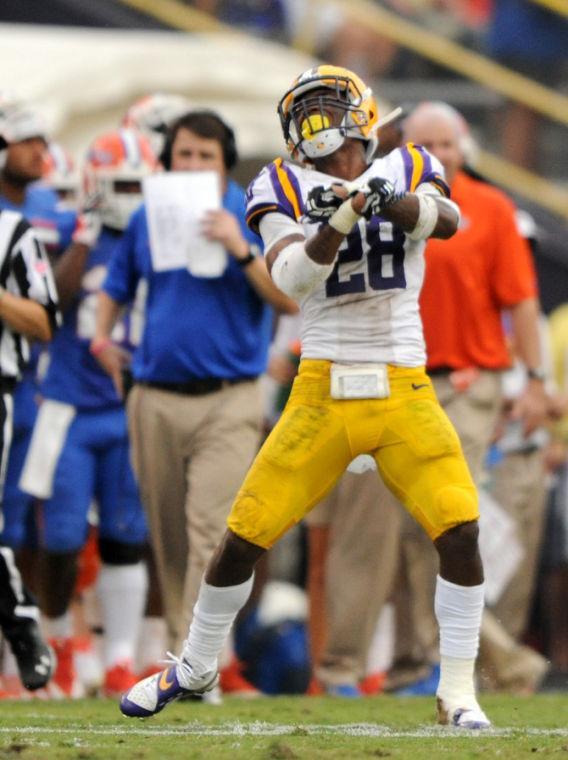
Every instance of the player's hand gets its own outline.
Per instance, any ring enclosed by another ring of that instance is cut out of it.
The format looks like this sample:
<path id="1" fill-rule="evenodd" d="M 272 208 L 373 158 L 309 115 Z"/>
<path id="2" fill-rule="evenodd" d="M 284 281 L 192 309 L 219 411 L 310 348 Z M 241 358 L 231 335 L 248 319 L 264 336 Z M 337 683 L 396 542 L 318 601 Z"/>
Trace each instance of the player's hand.
<path id="1" fill-rule="evenodd" d="M 101 194 L 92 194 L 85 199 L 78 214 L 76 225 L 72 237 L 73 242 L 83 245 L 91 248 L 95 246 L 101 231 L 102 223 L 99 211 L 102 200 Z"/>
<path id="2" fill-rule="evenodd" d="M 311 189 L 307 196 L 306 207 L 306 214 L 311 218 L 317 220 L 326 220 L 330 218 L 341 205 L 345 198 L 332 187 L 317 186 Z"/>
<path id="3" fill-rule="evenodd" d="M 366 185 L 355 191 L 364 194 L 365 202 L 361 210 L 361 214 L 368 220 L 373 216 L 378 216 L 383 211 L 395 203 L 403 197 L 403 194 L 396 192 L 394 186 L 389 180 L 380 177 L 376 177 L 369 180 Z"/>

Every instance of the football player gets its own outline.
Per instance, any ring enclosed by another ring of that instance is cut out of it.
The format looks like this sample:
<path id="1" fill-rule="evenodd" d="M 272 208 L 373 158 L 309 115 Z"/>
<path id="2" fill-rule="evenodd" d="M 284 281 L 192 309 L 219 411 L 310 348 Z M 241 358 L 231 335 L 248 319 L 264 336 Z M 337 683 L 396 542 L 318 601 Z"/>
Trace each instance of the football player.
<path id="1" fill-rule="evenodd" d="M 449 238 L 456 232 L 460 213 L 450 199 L 441 164 L 421 147 L 410 143 L 375 161 L 377 108 L 372 92 L 358 76 L 345 69 L 322 64 L 301 74 L 277 106 L 282 128 L 292 158 L 301 161 L 300 165 L 278 159 L 263 169 L 248 189 L 248 223 L 262 235 L 274 283 L 301 304 L 302 316 L 302 359 L 290 398 L 281 417 L 258 454 L 233 504 L 227 531 L 206 571 L 183 652 L 161 673 L 141 681 L 122 698 L 121 709 L 126 716 L 145 717 L 159 712 L 168 702 L 188 693 L 204 693 L 217 682 L 217 656 L 237 613 L 249 596 L 255 562 L 293 525 L 330 491 L 354 456 L 371 454 L 385 483 L 426 530 L 441 556 L 435 603 L 440 630 L 442 674 L 438 691 L 439 722 L 462 728 L 484 728 L 491 725 L 476 700 L 473 675 L 484 596 L 483 572 L 478 549 L 478 498 L 455 431 L 438 402 L 424 369 L 425 353 L 417 299 L 423 278 L 425 241 L 430 237 Z"/>
<path id="2" fill-rule="evenodd" d="M 145 520 L 130 462 L 126 417 L 123 402 L 110 378 L 100 367 L 89 346 L 94 333 L 97 292 L 106 274 L 107 264 L 129 218 L 142 199 L 141 180 L 155 169 L 155 160 L 149 142 L 136 131 L 123 129 L 102 135 L 89 148 L 83 173 L 85 197 L 96 201 L 80 214 L 72 245 L 56 264 L 55 275 L 65 319 L 54 341 L 47 373 L 40 388 L 43 398 L 22 477 L 22 489 L 42 500 L 42 516 L 40 597 L 47 631 L 59 660 L 51 687 L 66 696 L 79 696 L 81 688 L 74 671 L 69 608 L 77 573 L 77 557 L 87 540 L 89 507 L 96 500 L 99 513 L 99 547 L 102 563 L 98 583 L 105 636 L 104 657 L 105 672 L 104 693 L 110 696 L 119 693 L 136 680 L 131 670 L 146 593 L 146 571 L 143 559 L 146 536 Z M 129 310 L 116 326 L 115 338 L 126 354 L 133 348 L 132 333 L 138 329 Z"/>

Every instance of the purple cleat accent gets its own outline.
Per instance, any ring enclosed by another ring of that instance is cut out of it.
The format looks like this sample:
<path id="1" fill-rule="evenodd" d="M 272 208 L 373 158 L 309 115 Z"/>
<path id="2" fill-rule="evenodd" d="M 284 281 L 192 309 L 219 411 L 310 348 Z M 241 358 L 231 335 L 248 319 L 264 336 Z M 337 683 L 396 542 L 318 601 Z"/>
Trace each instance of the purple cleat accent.
<path id="1" fill-rule="evenodd" d="M 190 688 L 184 688 L 179 683 L 176 664 L 172 664 L 164 670 L 140 681 L 131 688 L 127 693 L 123 695 L 120 704 L 120 711 L 127 717 L 147 718 L 159 713 L 166 705 L 184 695 L 195 694 L 202 694 L 214 688 L 218 680 L 218 673 L 210 672 L 199 678 L 194 680 Z M 190 667 L 180 660 L 180 666 L 187 669 L 189 674 L 191 673 Z"/>

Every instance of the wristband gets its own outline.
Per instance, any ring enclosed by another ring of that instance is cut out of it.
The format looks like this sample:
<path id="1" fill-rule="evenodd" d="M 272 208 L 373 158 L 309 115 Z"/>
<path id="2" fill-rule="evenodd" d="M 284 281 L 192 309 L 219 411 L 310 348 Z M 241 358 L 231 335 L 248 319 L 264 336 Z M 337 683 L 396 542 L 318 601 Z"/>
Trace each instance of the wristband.
<path id="1" fill-rule="evenodd" d="M 361 215 L 353 209 L 350 198 L 345 200 L 329 219 L 328 224 L 341 234 L 346 235 L 350 232 L 354 225 L 359 219 Z"/>
<path id="2" fill-rule="evenodd" d="M 240 259 L 235 259 L 238 266 L 242 268 L 246 267 L 256 259 L 256 254 L 250 248 L 246 256 Z"/>
<path id="3" fill-rule="evenodd" d="M 425 240 L 430 237 L 437 224 L 439 216 L 439 210 L 435 199 L 432 195 L 423 193 L 416 193 L 419 204 L 419 214 L 414 229 L 406 233 L 409 238 L 413 240 Z"/>
<path id="4" fill-rule="evenodd" d="M 93 357 L 97 357 L 103 351 L 112 344 L 112 340 L 108 337 L 100 337 L 92 340 L 89 347 L 89 351 Z"/>
<path id="5" fill-rule="evenodd" d="M 530 380 L 537 380 L 543 382 L 547 381 L 547 375 L 546 371 L 542 368 L 529 368 L 527 371 L 527 375 Z"/>

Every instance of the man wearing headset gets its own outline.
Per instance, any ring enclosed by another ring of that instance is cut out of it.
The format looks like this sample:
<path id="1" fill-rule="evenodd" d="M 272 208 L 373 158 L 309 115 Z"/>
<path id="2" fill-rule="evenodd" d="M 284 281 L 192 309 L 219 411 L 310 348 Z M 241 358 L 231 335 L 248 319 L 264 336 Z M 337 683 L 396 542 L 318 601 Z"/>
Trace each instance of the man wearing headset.
<path id="1" fill-rule="evenodd" d="M 135 212 L 116 252 L 100 297 L 97 333 L 91 349 L 121 387 L 120 359 L 108 336 L 122 305 L 132 300 L 139 279 L 147 280 L 146 322 L 139 350 L 135 354 L 132 365 L 134 384 L 128 402 L 133 461 L 148 518 L 162 592 L 171 646 L 182 642 L 207 562 L 223 533 L 232 501 L 260 442 L 262 407 L 258 376 L 265 371 L 271 328 L 271 311 L 267 305 L 294 312 L 297 307 L 273 285 L 262 258 L 256 255 L 259 239 L 246 228 L 244 191 L 227 176 L 238 160 L 233 132 L 214 112 L 194 111 L 184 115 L 172 125 L 161 159 L 166 172 L 217 171 L 222 182 L 222 209 L 207 212 L 202 223 L 204 236 L 221 243 L 229 254 L 229 264 L 219 278 L 194 277 L 186 268 L 157 273 L 152 267 L 145 205 Z"/>

